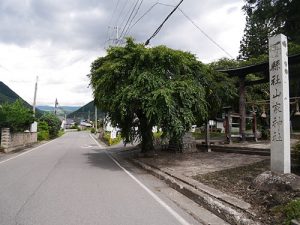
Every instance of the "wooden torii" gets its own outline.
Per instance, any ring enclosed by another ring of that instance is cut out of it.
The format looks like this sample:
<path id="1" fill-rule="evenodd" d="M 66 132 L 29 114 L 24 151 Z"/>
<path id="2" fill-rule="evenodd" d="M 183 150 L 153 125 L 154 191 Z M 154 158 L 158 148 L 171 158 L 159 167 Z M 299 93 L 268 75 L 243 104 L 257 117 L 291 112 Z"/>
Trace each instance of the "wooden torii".
<path id="1" fill-rule="evenodd" d="M 229 69 L 219 70 L 218 71 L 228 74 L 231 77 L 238 77 L 239 81 L 239 106 L 240 126 L 239 133 L 242 141 L 246 141 L 246 132 L 245 134 L 246 128 L 246 86 L 251 86 L 255 85 L 269 82 L 269 62 L 266 62 L 258 64 L 242 67 Z M 288 57 L 290 79 L 300 79 L 300 54 L 296 54 Z M 254 73 L 260 73 L 262 76 L 262 78 L 254 81 L 247 81 L 246 79 L 247 75 Z"/>

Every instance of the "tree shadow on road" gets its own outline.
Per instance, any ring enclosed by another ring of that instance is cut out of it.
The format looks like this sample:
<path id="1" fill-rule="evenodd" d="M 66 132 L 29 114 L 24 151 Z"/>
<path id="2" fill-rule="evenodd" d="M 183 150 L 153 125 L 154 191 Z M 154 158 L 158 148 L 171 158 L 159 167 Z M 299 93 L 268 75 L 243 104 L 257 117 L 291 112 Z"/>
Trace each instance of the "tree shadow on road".
<path id="1" fill-rule="evenodd" d="M 110 158 L 104 151 L 94 150 L 95 152 L 84 153 L 83 155 L 87 157 L 87 163 L 91 165 L 92 166 L 107 170 L 114 171 L 118 171 L 122 170 L 118 165 L 113 162 Z"/>

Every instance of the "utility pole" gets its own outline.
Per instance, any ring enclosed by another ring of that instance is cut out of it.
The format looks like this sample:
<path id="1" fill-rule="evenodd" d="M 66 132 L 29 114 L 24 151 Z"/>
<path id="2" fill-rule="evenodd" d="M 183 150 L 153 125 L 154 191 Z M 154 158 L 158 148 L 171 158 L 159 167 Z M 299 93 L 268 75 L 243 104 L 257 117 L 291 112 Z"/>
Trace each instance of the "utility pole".
<path id="1" fill-rule="evenodd" d="M 115 44 L 118 45 L 119 39 L 119 26 L 115 26 L 114 29 L 115 31 L 116 29 L 116 35 Z"/>
<path id="2" fill-rule="evenodd" d="M 38 76 L 36 78 L 35 89 L 34 94 L 33 109 L 33 114 L 35 117 L 36 105 L 36 100 L 37 90 Z"/>
<path id="3" fill-rule="evenodd" d="M 95 131 L 97 134 L 97 106 L 95 106 Z"/>
<path id="4" fill-rule="evenodd" d="M 55 116 L 57 114 L 57 110 L 58 102 L 56 97 L 55 104 L 54 112 Z"/>

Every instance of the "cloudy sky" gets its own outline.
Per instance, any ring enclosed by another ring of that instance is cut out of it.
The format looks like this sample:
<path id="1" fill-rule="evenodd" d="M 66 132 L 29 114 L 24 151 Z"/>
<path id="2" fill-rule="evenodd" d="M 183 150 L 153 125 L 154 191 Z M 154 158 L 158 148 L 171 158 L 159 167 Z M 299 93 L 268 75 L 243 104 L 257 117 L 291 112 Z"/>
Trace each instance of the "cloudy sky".
<path id="1" fill-rule="evenodd" d="M 109 45 L 114 43 L 117 37 L 132 36 L 139 42 L 145 42 L 152 34 L 172 9 L 171 5 L 176 5 L 180 0 L 50 0 L 0 0 L 0 79 L 28 102 L 32 105 L 36 77 L 39 76 L 38 87 L 37 105 L 53 105 L 56 97 L 60 105 L 83 105 L 92 100 L 92 93 L 87 76 L 89 72 L 91 62 L 100 56 L 105 56 L 105 50 Z M 216 60 L 222 57 L 237 57 L 240 41 L 242 36 L 246 18 L 241 10 L 244 0 L 184 0 L 179 10 L 175 12 L 155 38 L 150 41 L 151 46 L 166 45 L 172 48 L 189 51 L 197 55 L 198 59 L 206 63 Z"/>

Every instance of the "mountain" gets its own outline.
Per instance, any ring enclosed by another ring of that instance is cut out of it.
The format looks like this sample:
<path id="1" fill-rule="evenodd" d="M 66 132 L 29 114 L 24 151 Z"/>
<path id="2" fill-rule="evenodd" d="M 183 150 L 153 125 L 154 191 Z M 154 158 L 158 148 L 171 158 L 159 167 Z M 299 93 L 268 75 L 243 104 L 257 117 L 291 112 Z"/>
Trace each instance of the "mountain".
<path id="1" fill-rule="evenodd" d="M 73 112 L 79 109 L 81 107 L 79 106 L 59 106 L 60 109 L 68 114 Z M 54 111 L 54 107 L 53 106 L 43 105 L 38 105 L 37 108 L 41 110 L 49 112 L 53 112 Z"/>
<path id="2" fill-rule="evenodd" d="M 31 108 L 32 108 L 32 106 L 24 100 L 17 94 L 6 85 L 2 82 L 0 80 L 0 104 L 7 103 L 11 103 L 15 102 L 18 99 L 20 99 L 26 107 Z"/>
<path id="3" fill-rule="evenodd" d="M 94 101 L 92 101 L 87 104 L 83 106 L 77 110 L 71 113 L 66 117 L 69 118 L 79 121 L 82 120 L 89 120 L 87 119 L 94 120 L 95 118 L 95 110 Z M 104 113 L 102 112 L 98 109 L 97 114 L 99 119 L 102 118 L 104 118 Z"/>
<path id="4" fill-rule="evenodd" d="M 12 90 L 5 84 L 4 83 L 0 81 L 0 104 L 7 103 L 12 103 L 19 99 L 20 100 L 22 101 L 25 107 L 32 109 L 32 106 L 28 103 Z M 41 116 L 44 112 L 44 111 L 37 109 L 36 112 L 37 117 Z"/>

